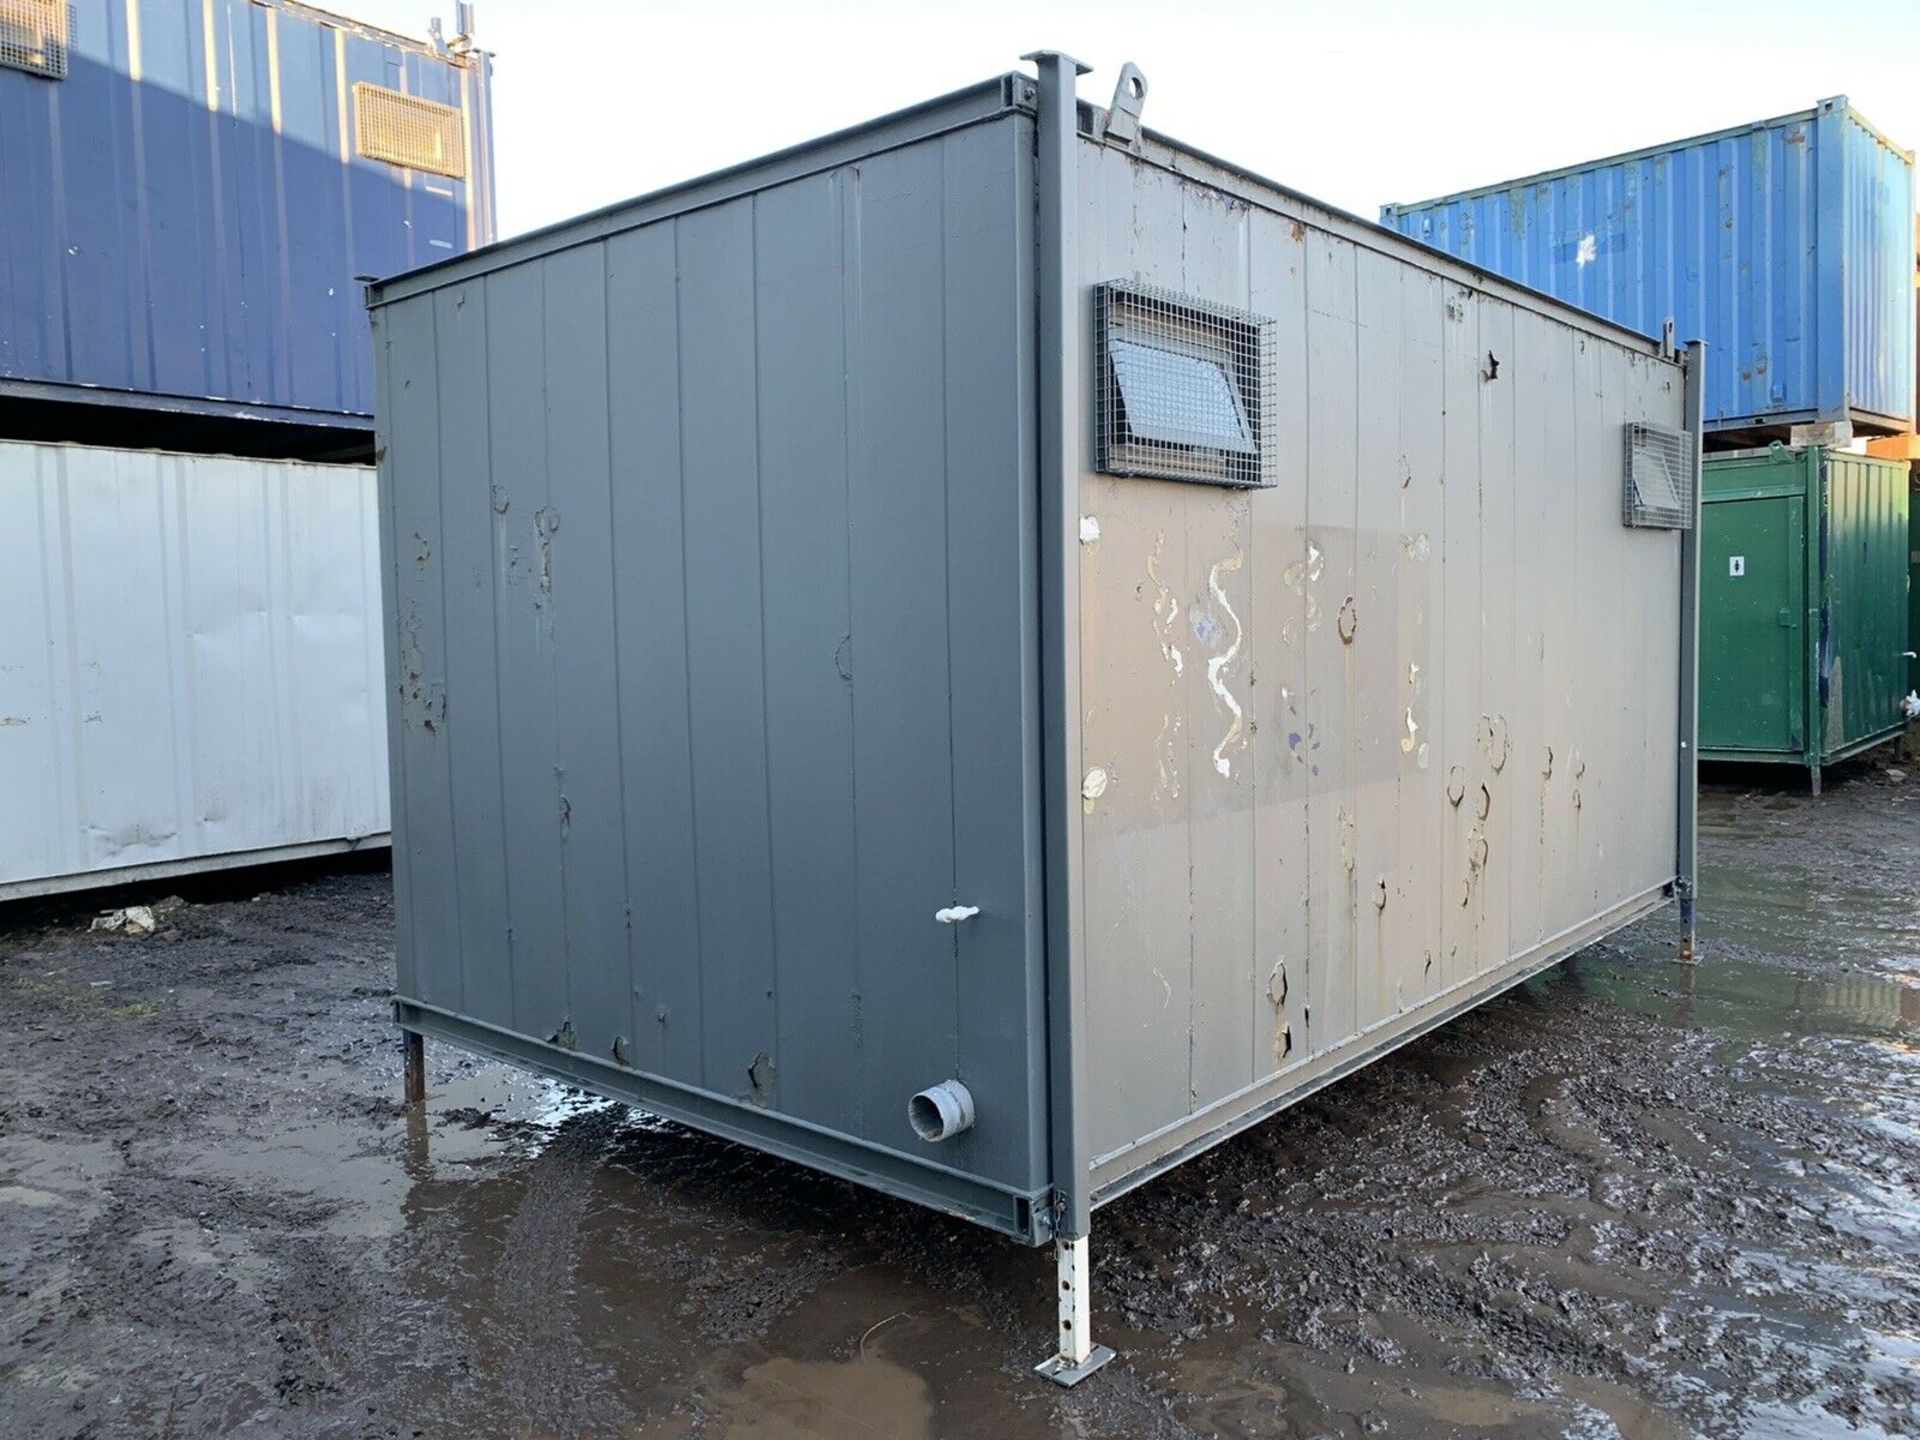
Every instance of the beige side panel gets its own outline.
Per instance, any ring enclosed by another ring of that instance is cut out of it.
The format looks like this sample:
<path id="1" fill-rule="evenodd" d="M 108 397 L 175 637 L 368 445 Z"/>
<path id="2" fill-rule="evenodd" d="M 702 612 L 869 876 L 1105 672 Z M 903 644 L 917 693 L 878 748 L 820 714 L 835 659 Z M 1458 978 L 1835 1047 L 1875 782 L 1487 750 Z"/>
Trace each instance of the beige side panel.
<path id="1" fill-rule="evenodd" d="M 1618 507 L 1624 424 L 1632 418 L 1679 422 L 1677 368 L 1434 272 L 1401 247 L 1373 247 L 1313 226 L 1307 212 L 1257 206 L 1090 143 L 1082 148 L 1083 281 L 1139 280 L 1276 319 L 1278 484 L 1264 491 L 1090 474 L 1082 481 L 1083 787 L 1092 1146 L 1102 1187 L 1308 1085 L 1640 907 L 1672 871 L 1678 541 L 1671 534 L 1624 529 Z"/>

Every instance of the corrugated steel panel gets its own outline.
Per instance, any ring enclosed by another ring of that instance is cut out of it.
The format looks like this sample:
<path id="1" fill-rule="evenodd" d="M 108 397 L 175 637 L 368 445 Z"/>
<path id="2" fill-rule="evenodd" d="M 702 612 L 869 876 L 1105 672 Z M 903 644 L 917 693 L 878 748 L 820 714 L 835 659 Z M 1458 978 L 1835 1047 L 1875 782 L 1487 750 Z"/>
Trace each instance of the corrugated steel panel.
<path id="1" fill-rule="evenodd" d="M 1913 250 L 1915 194 L 1912 154 L 1886 140 L 1840 97 L 1799 113 L 1438 199 L 1382 207 L 1382 222 L 1447 252 L 1654 336 L 1671 317 L 1680 336 L 1709 343 L 1707 415 L 1713 429 L 1740 429 L 1851 419 L 1868 429 L 1908 428 L 1915 392 Z"/>
<path id="2" fill-rule="evenodd" d="M 1031 317 L 1031 121 L 983 94 L 973 125 L 424 292 L 378 311 L 389 507 L 390 649 L 402 700 L 392 716 L 401 988 L 405 999 L 604 1064 L 601 1086 L 645 1085 L 676 1113 L 813 1145 L 815 1127 L 904 1185 L 934 1161 L 962 1176 L 957 1202 L 1004 1228 L 1025 1228 L 1045 1171 L 1029 807 L 1035 804 L 1031 373 L 1019 366 Z M 935 1152 L 907 1124 L 907 1097 L 960 1073 L 996 1121 Z M 961 895 L 991 916 L 961 928 L 932 919 Z"/>
<path id="3" fill-rule="evenodd" d="M 1908 490 L 1909 519 L 1908 622 L 1908 649 L 1914 653 L 1909 657 L 1908 685 L 1911 692 L 1920 694 L 1920 572 L 1920 522 L 1920 500 L 1916 500 L 1916 490 L 1920 488 L 1920 461 L 1910 462 L 1910 474 Z"/>
<path id="4" fill-rule="evenodd" d="M 1150 136 L 1133 152 L 1066 131 L 1037 164 L 1033 82 L 1012 78 L 375 289 L 393 741 L 400 1024 L 522 1062 L 681 1119 L 1037 1241 L 1092 1193 L 1101 1200 L 1658 905 L 1676 870 L 1681 536 L 1621 523 L 1627 425 L 1683 426 L 1686 371 L 1652 343 Z M 1272 393 L 1243 408 L 1275 451 L 1275 484 L 1256 488 L 1068 472 L 1046 493 L 1061 387 L 1092 413 L 1094 284 L 1120 277 L 1175 291 L 1205 310 L 1276 318 Z M 973 1091 L 975 1128 L 931 1145 L 908 1124 L 908 1096 L 953 1076 Z M 1041 257 L 1073 225 L 1081 263 L 1045 294 L 1078 318 L 1043 354 Z M 1089 1034 L 1084 1106 L 1060 1105 L 1058 1007 Z M 1082 1126 L 1097 1167 L 1065 1168 L 1060 1126 Z M 1082 940 L 1061 951 L 1047 923 L 1065 910 Z M 1059 190 L 1038 178 L 1072 150 Z"/>
<path id="5" fill-rule="evenodd" d="M 381 837 L 389 830 L 381 688 L 375 474 L 367 468 L 0 442 L 0 726 L 0 897 L 225 863 L 233 857 Z"/>
<path id="6" fill-rule="evenodd" d="M 1775 445 L 1767 450 L 1714 457 L 1707 462 L 1703 534 L 1702 691 L 1701 748 L 1707 758 L 1802 763 L 1817 775 L 1822 766 L 1898 735 L 1905 723 L 1899 704 L 1907 681 L 1909 498 L 1906 463 L 1809 446 L 1801 450 Z"/>
<path id="7" fill-rule="evenodd" d="M 66 386 L 174 397 L 184 408 L 208 401 L 365 416 L 372 412 L 369 341 L 358 276 L 393 274 L 491 241 L 494 227 L 488 57 L 478 52 L 461 57 L 298 4 L 234 0 L 76 0 L 66 75 L 59 81 L 0 67 L 0 388 Z M 354 130 L 352 90 L 364 83 L 454 108 L 464 120 L 466 181 L 364 158 Z"/>

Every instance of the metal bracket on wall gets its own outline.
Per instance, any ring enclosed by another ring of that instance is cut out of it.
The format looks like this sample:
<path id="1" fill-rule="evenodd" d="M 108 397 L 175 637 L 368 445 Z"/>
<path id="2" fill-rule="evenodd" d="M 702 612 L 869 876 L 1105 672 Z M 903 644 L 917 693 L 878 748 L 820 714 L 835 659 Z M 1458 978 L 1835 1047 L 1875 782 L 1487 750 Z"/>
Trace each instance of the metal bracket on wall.
<path id="1" fill-rule="evenodd" d="M 1140 119 L 1148 89 L 1146 77 L 1131 61 L 1122 65 L 1101 138 L 1111 143 L 1130 148 L 1138 148 Z"/>

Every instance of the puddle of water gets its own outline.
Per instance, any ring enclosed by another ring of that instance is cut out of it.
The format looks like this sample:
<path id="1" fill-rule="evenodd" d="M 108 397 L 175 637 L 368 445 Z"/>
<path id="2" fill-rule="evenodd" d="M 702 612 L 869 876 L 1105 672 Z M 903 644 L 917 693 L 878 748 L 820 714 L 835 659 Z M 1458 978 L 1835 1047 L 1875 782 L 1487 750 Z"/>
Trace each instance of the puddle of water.
<path id="1" fill-rule="evenodd" d="M 1680 1436 L 1896 1434 L 1920 1394 L 1920 924 L 1914 814 L 1716 799 L 1708 807 L 1707 963 L 1673 965 L 1671 916 L 1659 916 L 1102 1211 L 1095 1230 L 1096 1323 L 1122 1359 L 1077 1392 L 1055 1392 L 1028 1374 L 1053 1325 L 1048 1258 L 950 1220 L 433 1044 L 428 1108 L 402 1112 L 395 1056 L 344 1053 L 379 1018 L 312 999 L 295 1075 L 211 1090 L 231 1099 L 178 1123 L 126 1127 L 119 1146 L 74 1134 L 0 1136 L 0 1228 L 0 1262 L 42 1244 L 61 1253 L 30 1280 L 54 1327 L 71 1321 L 70 1285 L 121 1325 L 60 1331 L 64 1357 L 26 1356 L 7 1383 L 135 1396 L 152 1374 L 213 1366 L 226 1387 L 184 1415 L 200 1431 L 308 1435 L 391 1426 L 451 1434 L 982 1439 L 1354 1436 L 1680 1440 Z M 206 987 L 191 1002 L 246 1023 L 257 993 Z M 204 1077 L 182 1063 L 182 1094 Z"/>

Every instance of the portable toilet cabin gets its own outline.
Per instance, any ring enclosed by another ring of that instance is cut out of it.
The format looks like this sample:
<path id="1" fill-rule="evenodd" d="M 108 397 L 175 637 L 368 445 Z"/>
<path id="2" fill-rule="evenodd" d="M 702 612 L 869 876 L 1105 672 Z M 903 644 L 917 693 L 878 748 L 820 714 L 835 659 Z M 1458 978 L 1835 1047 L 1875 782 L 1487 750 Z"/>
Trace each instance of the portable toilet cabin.
<path id="1" fill-rule="evenodd" d="M 1691 924 L 1698 358 L 1493 276 L 1140 127 L 1146 80 L 1129 65 L 1107 110 L 1076 102 L 1074 61 L 1045 51 L 1038 64 L 857 128 L 374 286 L 396 838 L 397 1017 L 421 1095 L 424 1034 L 496 1056 L 1038 1244 L 1057 1243 L 1060 1331 L 1046 1374 L 1071 1382 L 1100 1360 L 1087 1331 L 1087 1238 L 1093 1209 L 1678 896 Z"/>
<path id="2" fill-rule="evenodd" d="M 1702 759 L 1804 765 L 1817 794 L 1823 767 L 1894 738 L 1906 724 L 1901 702 L 1909 679 L 1909 476 L 1906 462 L 1815 447 L 1774 446 L 1707 457 L 1703 500 L 1700 741 Z"/>

